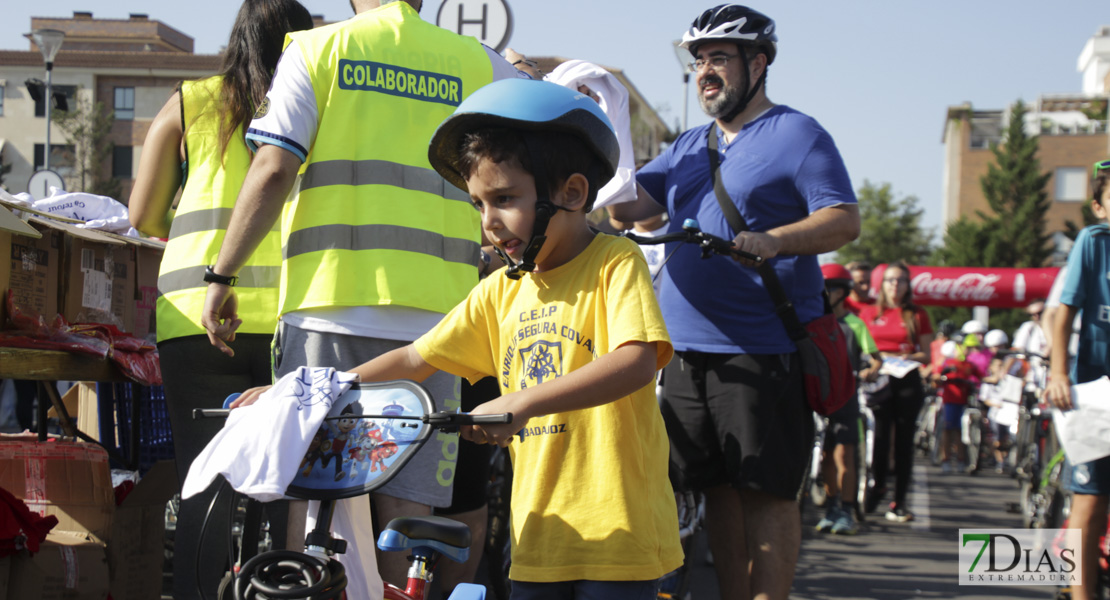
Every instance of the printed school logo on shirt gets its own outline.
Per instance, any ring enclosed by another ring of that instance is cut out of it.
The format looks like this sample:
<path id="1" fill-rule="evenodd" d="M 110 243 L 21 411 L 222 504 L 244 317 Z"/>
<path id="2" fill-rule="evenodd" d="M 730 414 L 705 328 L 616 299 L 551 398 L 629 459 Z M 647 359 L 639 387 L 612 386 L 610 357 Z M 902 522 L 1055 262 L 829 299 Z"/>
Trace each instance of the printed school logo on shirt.
<path id="1" fill-rule="evenodd" d="M 540 340 L 527 347 L 520 350 L 520 357 L 524 366 L 520 388 L 525 389 L 555 379 L 563 374 L 562 343 Z"/>
<path id="2" fill-rule="evenodd" d="M 463 95 L 462 80 L 458 77 L 427 71 L 411 69 L 370 61 L 356 61 L 341 58 L 337 74 L 339 89 L 359 91 L 370 91 L 422 101 L 458 106 Z"/>

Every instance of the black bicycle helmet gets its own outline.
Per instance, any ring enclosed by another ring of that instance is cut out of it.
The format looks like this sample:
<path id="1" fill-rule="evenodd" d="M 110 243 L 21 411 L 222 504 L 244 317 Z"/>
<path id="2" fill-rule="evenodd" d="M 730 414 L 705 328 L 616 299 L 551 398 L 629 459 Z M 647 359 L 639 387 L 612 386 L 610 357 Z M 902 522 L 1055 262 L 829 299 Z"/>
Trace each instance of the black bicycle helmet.
<path id="1" fill-rule="evenodd" d="M 765 15 L 746 6 L 734 5 L 721 5 L 705 11 L 693 22 L 689 30 L 684 34 L 680 45 L 696 56 L 697 46 L 709 41 L 731 41 L 741 45 L 760 47 L 767 56 L 768 66 L 773 62 L 777 51 L 777 40 L 774 21 Z"/>

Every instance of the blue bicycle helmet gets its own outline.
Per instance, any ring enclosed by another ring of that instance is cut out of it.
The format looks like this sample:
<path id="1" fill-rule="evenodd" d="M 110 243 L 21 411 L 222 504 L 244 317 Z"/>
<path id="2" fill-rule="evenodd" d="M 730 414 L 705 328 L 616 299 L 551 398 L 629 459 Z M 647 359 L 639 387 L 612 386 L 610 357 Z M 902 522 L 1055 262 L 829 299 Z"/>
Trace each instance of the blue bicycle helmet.
<path id="1" fill-rule="evenodd" d="M 477 90 L 461 103 L 453 115 L 443 122 L 432 137 L 429 149 L 429 159 L 433 168 L 450 183 L 467 192 L 465 177 L 457 168 L 463 138 L 469 132 L 492 127 L 508 128 L 521 132 L 535 165 L 540 165 L 538 147 L 542 139 L 529 133 L 559 131 L 575 135 L 594 153 L 602 169 L 598 186 L 602 186 L 614 176 L 619 161 L 620 149 L 613 126 L 598 103 L 585 94 L 550 82 L 521 79 L 507 79 L 492 83 Z M 507 266 L 506 275 L 514 280 L 535 269 L 535 259 L 543 244 L 548 221 L 561 208 L 551 202 L 545 174 L 541 168 L 534 173 L 537 194 L 536 215 L 532 235 L 518 264 L 498 248 L 494 249 Z"/>
<path id="2" fill-rule="evenodd" d="M 456 167 L 462 140 L 465 134 L 475 130 L 491 127 L 506 127 L 527 131 L 563 131 L 577 135 L 597 156 L 605 168 L 600 185 L 607 183 L 615 173 L 619 161 L 620 149 L 613 126 L 597 102 L 584 94 L 550 82 L 522 79 L 505 79 L 487 85 L 477 90 L 462 102 L 453 115 L 443 122 L 432 137 L 429 150 L 429 159 L 434 169 L 449 182 L 467 192 L 466 180 Z"/>

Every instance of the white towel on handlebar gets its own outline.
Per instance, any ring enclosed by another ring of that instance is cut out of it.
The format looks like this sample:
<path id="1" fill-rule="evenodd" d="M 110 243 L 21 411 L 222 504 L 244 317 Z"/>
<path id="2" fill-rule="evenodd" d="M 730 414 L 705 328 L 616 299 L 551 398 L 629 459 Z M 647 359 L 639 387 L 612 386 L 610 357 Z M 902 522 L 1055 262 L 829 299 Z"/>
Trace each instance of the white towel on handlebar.
<path id="1" fill-rule="evenodd" d="M 201 492 L 218 476 L 222 475 L 236 491 L 255 499 L 266 502 L 284 498 L 285 491 L 294 478 L 311 442 L 335 400 L 358 379 L 355 375 L 330 368 L 314 368 L 302 367 L 283 377 L 253 404 L 232 410 L 223 428 L 200 453 L 191 465 L 182 489 L 182 498 L 188 498 Z"/>
<path id="2" fill-rule="evenodd" d="M 214 478 L 221 475 L 240 493 L 264 502 L 285 498 L 284 493 L 294 478 L 313 438 L 336 399 L 358 380 L 355 375 L 329 368 L 301 368 L 283 377 L 253 404 L 232 410 L 223 428 L 193 462 L 183 487 L 182 498 L 188 498 L 206 489 Z M 356 497 L 337 501 L 332 524 L 332 536 L 348 541 L 347 553 L 335 556 L 345 567 L 348 580 L 346 591 L 348 600 L 381 600 L 383 593 L 383 584 L 377 569 L 369 506 L 366 497 Z M 312 501 L 305 533 L 313 528 L 318 502 Z"/>

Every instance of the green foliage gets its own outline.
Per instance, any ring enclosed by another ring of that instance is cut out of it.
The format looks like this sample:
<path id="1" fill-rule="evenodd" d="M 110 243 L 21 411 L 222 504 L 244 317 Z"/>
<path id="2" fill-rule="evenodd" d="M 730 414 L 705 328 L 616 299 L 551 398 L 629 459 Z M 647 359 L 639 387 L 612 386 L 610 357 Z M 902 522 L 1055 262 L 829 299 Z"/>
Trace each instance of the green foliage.
<path id="1" fill-rule="evenodd" d="M 122 186 L 118 179 L 104 176 L 104 165 L 113 152 L 113 144 L 107 139 L 114 122 L 114 114 L 106 110 L 101 102 L 94 103 L 84 95 L 78 94 L 75 104 L 69 111 L 54 111 L 51 116 L 55 123 L 65 134 L 68 140 L 74 147 L 73 160 L 78 189 L 72 190 L 107 196 L 120 200 Z"/>
<path id="2" fill-rule="evenodd" d="M 889 183 L 877 185 L 865 180 L 857 195 L 861 220 L 861 234 L 856 240 L 839 249 L 836 255 L 837 262 L 845 264 L 854 260 L 860 260 L 875 264 L 903 260 L 910 264 L 922 264 L 931 253 L 932 231 L 921 228 L 921 220 L 924 210 L 918 208 L 918 199 L 913 195 L 896 198 Z"/>
<path id="3" fill-rule="evenodd" d="M 1037 156 L 1038 144 L 1037 138 L 1026 134 L 1024 126 L 1025 116 L 1028 111 L 1020 100 L 1013 105 L 1010 122 L 1001 144 L 992 145 L 991 149 L 996 163 L 988 165 L 987 173 L 981 179 L 982 190 L 990 208 L 990 213 L 979 212 L 986 235 L 984 239 L 982 266 L 1015 267 L 1042 267 L 1051 256 L 1050 237 L 1046 232 L 1046 215 L 1051 205 L 1045 188 L 1052 173 L 1041 170 Z"/>
<path id="4" fill-rule="evenodd" d="M 1065 225 L 1064 234 L 1074 242 L 1079 232 L 1084 228 L 1091 225 L 1097 224 L 1101 221 L 1094 215 L 1089 202 L 1084 202 L 1081 209 L 1082 224 L 1077 224 L 1070 219 L 1065 221 Z"/>
<path id="5" fill-rule="evenodd" d="M 947 226 L 943 245 L 933 255 L 934 263 L 943 266 L 1036 268 L 1044 266 L 1053 253 L 1049 243 L 1051 238 L 1046 232 L 1046 214 L 1050 207 L 1046 187 L 1051 174 L 1042 171 L 1037 156 L 1038 144 L 1036 136 L 1028 136 L 1024 129 L 1024 118 L 1028 111 L 1020 100 L 1013 105 L 1010 121 L 1002 142 L 991 146 L 995 159 L 981 179 L 981 185 L 991 212 L 978 211 L 978 222 L 963 217 Z M 991 310 L 991 326 L 1011 333 L 1027 318 L 1022 310 Z M 970 318 L 970 310 L 938 308 L 931 313 L 936 318 L 948 318 L 959 324 Z"/>

